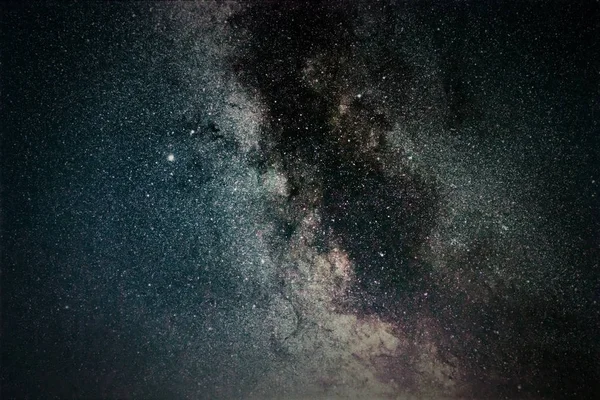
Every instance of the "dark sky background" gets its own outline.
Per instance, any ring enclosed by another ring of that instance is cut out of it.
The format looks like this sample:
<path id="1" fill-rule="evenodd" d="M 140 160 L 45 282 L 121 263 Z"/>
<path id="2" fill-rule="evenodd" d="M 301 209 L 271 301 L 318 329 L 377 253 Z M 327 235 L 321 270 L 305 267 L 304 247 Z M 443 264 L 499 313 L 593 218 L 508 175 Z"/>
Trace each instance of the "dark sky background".
<path id="1" fill-rule="evenodd" d="M 349 1 L 313 3 L 268 1 L 253 4 L 172 2 L 3 3 L 1 7 L 1 326 L 1 398 L 390 398 L 410 394 L 426 398 L 591 399 L 600 391 L 600 49 L 600 6 L 598 2 L 557 2 L 534 3 Z M 416 347 L 403 353 L 401 344 L 380 357 L 365 343 L 383 331 Z M 442 378 L 421 366 L 424 358 L 444 366 Z M 357 333 L 367 320 L 370 333 Z"/>

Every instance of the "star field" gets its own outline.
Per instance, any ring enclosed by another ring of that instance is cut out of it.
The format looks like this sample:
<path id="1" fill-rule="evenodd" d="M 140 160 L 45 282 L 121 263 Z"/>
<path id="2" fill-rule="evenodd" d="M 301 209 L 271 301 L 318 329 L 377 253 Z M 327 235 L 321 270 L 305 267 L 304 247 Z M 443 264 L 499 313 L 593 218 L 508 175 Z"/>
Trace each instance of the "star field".
<path id="1" fill-rule="evenodd" d="M 592 399 L 600 388 L 600 307 L 600 181 L 598 4 L 421 3 L 359 0 L 328 2 L 269 2 L 9 3 L 2 6 L 2 121 L 1 172 L 2 398 L 293 399 Z"/>

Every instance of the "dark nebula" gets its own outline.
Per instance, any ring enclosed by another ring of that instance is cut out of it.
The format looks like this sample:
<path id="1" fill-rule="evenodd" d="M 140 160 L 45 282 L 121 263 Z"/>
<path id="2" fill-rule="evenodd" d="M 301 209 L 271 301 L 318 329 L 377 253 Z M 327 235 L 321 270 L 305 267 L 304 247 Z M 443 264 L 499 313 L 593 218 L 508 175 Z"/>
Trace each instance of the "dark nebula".
<path id="1" fill-rule="evenodd" d="M 367 303 L 360 306 L 394 316 L 394 305 L 388 304 L 392 299 L 407 298 L 425 268 L 413 259 L 413 249 L 423 241 L 435 212 L 435 188 L 412 172 L 398 176 L 386 176 L 382 160 L 390 150 L 386 146 L 384 133 L 392 128 L 386 111 L 377 111 L 383 104 L 369 104 L 378 100 L 355 98 L 349 106 L 348 116 L 343 116 L 337 125 L 332 124 L 342 95 L 340 87 L 349 85 L 348 66 L 339 62 L 345 59 L 352 64 L 357 40 L 351 33 L 352 6 L 345 9 L 327 2 L 310 4 L 259 4 L 233 19 L 233 24 L 250 30 L 252 39 L 247 53 L 236 60 L 241 80 L 262 95 L 269 109 L 268 120 L 272 130 L 263 140 L 270 151 L 265 156 L 272 162 L 281 161 L 290 184 L 295 188 L 289 199 L 291 210 L 297 209 L 294 203 L 307 203 L 322 211 L 326 234 L 338 238 L 356 264 L 357 286 Z M 378 57 L 370 60 L 373 69 L 367 72 L 376 79 L 390 72 L 391 97 L 403 97 L 399 90 L 408 78 L 397 71 L 383 51 Z M 314 58 L 321 59 L 318 76 L 327 75 L 325 86 L 316 88 L 306 81 L 305 66 Z M 316 174 L 304 177 L 308 164 L 316 170 Z"/>

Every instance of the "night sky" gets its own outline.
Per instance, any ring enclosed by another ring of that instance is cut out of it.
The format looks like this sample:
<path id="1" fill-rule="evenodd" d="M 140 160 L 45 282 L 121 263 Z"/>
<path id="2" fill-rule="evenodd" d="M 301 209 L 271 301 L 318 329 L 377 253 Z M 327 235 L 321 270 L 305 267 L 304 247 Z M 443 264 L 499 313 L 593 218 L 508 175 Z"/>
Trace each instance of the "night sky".
<path id="1" fill-rule="evenodd" d="M 600 2 L 379 1 L 156 2 L 4 2 L 1 6 L 0 70 L 1 398 L 9 399 L 595 399 L 600 391 Z"/>

